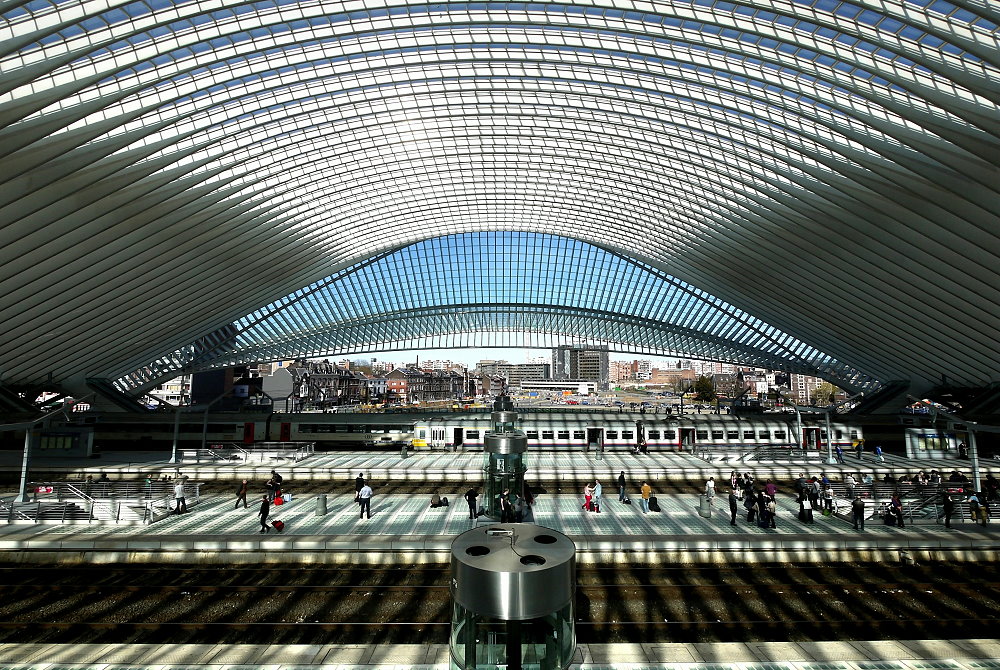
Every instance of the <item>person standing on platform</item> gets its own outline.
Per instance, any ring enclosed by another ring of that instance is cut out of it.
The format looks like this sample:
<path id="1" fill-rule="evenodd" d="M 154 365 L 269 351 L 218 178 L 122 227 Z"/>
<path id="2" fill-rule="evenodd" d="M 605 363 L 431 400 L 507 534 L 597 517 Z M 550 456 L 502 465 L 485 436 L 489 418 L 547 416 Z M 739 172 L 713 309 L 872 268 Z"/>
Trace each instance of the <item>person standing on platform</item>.
<path id="1" fill-rule="evenodd" d="M 845 464 L 842 446 L 838 445 L 835 448 L 835 453 L 838 464 Z"/>
<path id="2" fill-rule="evenodd" d="M 772 497 L 769 496 L 765 498 L 766 506 L 769 518 L 769 527 L 776 530 L 776 500 Z"/>
<path id="3" fill-rule="evenodd" d="M 247 509 L 248 479 L 243 479 L 241 484 L 238 488 L 236 502 L 234 509 L 238 509 L 241 500 L 245 509 Z"/>
<path id="4" fill-rule="evenodd" d="M 973 523 L 979 522 L 984 526 L 988 524 L 988 514 L 985 506 L 980 500 L 978 493 L 973 493 L 968 500 L 970 513 Z"/>
<path id="5" fill-rule="evenodd" d="M 903 528 L 904 526 L 903 510 L 901 500 L 899 497 L 898 493 L 894 493 L 891 497 L 890 502 L 890 512 L 895 517 L 897 528 Z"/>
<path id="6" fill-rule="evenodd" d="M 804 492 L 800 497 L 799 501 L 800 509 L 799 515 L 802 522 L 808 524 L 814 523 L 813 506 L 810 496 Z"/>
<path id="7" fill-rule="evenodd" d="M 619 501 L 622 502 L 626 499 L 626 479 L 624 471 L 621 471 L 617 479 L 617 483 L 619 488 Z"/>
<path id="8" fill-rule="evenodd" d="M 855 493 L 856 481 L 853 475 L 847 474 L 844 479 L 844 483 L 846 488 L 846 492 L 848 499 L 853 501 L 855 497 Z"/>
<path id="9" fill-rule="evenodd" d="M 355 502 L 360 503 L 360 498 L 359 494 L 361 490 L 365 485 L 365 478 L 363 477 L 363 473 L 359 473 L 359 475 L 355 479 Z"/>
<path id="10" fill-rule="evenodd" d="M 265 488 L 267 492 L 267 496 L 269 501 L 273 501 L 275 497 L 276 490 L 276 486 L 273 479 L 269 479 L 265 484 Z"/>
<path id="11" fill-rule="evenodd" d="M 370 486 L 366 482 L 358 493 L 358 495 L 360 506 L 360 513 L 359 518 L 365 518 L 366 514 L 368 519 L 371 519 L 370 504 L 373 492 Z"/>
<path id="12" fill-rule="evenodd" d="M 595 483 L 593 487 L 593 498 L 592 498 L 594 510 L 595 512 L 600 513 L 600 506 L 603 492 L 603 488 L 599 480 L 595 479 Z"/>
<path id="13" fill-rule="evenodd" d="M 185 488 L 184 483 L 186 479 L 186 478 L 179 480 L 174 486 L 175 504 L 174 514 L 175 513 L 179 514 L 188 512 L 186 505 L 185 494 Z"/>
<path id="14" fill-rule="evenodd" d="M 260 533 L 262 534 L 270 531 L 270 529 L 267 523 L 270 507 L 270 502 L 267 495 L 263 495 L 261 499 L 261 505 L 258 512 L 261 528 Z"/>
<path id="15" fill-rule="evenodd" d="M 864 530 L 864 519 L 865 507 L 864 502 L 860 496 L 856 496 L 853 500 L 851 505 L 853 526 L 855 530 Z"/>
<path id="16" fill-rule="evenodd" d="M 728 497 L 729 508 L 731 515 L 731 526 L 737 526 L 736 519 L 738 511 L 738 497 L 736 494 L 735 489 L 730 489 Z"/>
<path id="17" fill-rule="evenodd" d="M 649 514 L 649 500 L 651 496 L 652 489 L 644 480 L 641 485 L 641 506 L 643 514 Z"/>
<path id="18" fill-rule="evenodd" d="M 707 498 L 711 501 L 713 500 L 716 494 L 715 489 L 715 484 L 714 477 L 710 477 L 706 483 L 705 490 L 705 494 Z"/>
<path id="19" fill-rule="evenodd" d="M 951 521 L 955 508 L 955 503 L 950 494 L 946 492 L 942 494 L 943 496 L 943 510 L 945 527 L 949 529 L 951 528 Z"/>
<path id="20" fill-rule="evenodd" d="M 464 496 L 468 504 L 469 510 L 469 518 L 474 520 L 477 516 L 477 505 L 478 493 L 475 488 L 470 488 Z"/>
<path id="21" fill-rule="evenodd" d="M 777 487 L 769 478 L 765 483 L 764 492 L 771 498 L 775 498 L 777 491 Z"/>
<path id="22" fill-rule="evenodd" d="M 593 509 L 592 505 L 593 489 L 588 481 L 583 490 L 584 504 L 581 508 L 585 511 L 592 511 Z"/>
<path id="23" fill-rule="evenodd" d="M 501 513 L 501 523 L 510 523 L 514 522 L 513 505 L 510 497 L 510 493 L 509 489 L 505 489 L 498 497 L 498 501 Z"/>
<path id="24" fill-rule="evenodd" d="M 857 457 L 859 460 L 863 460 L 864 441 L 859 439 L 855 446 Z"/>

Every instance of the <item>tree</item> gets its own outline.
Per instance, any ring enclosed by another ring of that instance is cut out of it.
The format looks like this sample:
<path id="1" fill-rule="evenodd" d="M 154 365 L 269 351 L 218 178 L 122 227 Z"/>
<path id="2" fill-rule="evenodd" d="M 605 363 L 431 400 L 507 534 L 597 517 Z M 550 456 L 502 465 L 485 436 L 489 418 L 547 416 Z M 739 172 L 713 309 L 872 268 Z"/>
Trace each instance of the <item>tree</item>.
<path id="1" fill-rule="evenodd" d="M 823 382 L 818 384 L 813 394 L 815 404 L 820 406 L 829 404 L 834 402 L 835 395 L 837 390 L 835 386 L 828 382 Z"/>
<path id="2" fill-rule="evenodd" d="M 694 390 L 696 394 L 695 400 L 700 401 L 714 401 L 717 397 L 713 381 L 710 377 L 702 375 L 697 380 L 694 385 Z"/>

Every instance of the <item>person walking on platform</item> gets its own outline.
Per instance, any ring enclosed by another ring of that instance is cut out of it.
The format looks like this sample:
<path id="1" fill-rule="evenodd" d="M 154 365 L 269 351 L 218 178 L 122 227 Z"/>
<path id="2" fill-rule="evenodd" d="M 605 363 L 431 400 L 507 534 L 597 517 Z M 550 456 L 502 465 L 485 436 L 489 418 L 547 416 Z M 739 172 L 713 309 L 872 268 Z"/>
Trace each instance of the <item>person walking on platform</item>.
<path id="1" fill-rule="evenodd" d="M 361 490 L 365 485 L 365 478 L 363 477 L 363 473 L 359 473 L 359 475 L 355 479 L 355 502 L 360 503 L 360 498 L 359 494 Z"/>
<path id="2" fill-rule="evenodd" d="M 617 483 L 619 488 L 619 502 L 623 502 L 626 498 L 626 479 L 624 471 L 621 471 L 617 479 Z"/>
<path id="3" fill-rule="evenodd" d="M 594 511 L 600 514 L 600 508 L 603 491 L 603 488 L 599 480 L 595 479 L 595 483 L 593 487 L 592 499 Z"/>
<path id="4" fill-rule="evenodd" d="M 241 484 L 238 488 L 236 502 L 234 509 L 238 509 L 241 501 L 242 501 L 244 509 L 247 509 L 248 479 L 243 479 Z"/>
<path id="5" fill-rule="evenodd" d="M 874 451 L 874 461 L 878 463 L 884 463 L 885 461 L 883 454 L 882 449 L 880 445 L 876 445 Z"/>
<path id="6" fill-rule="evenodd" d="M 710 477 L 706 483 L 705 488 L 705 494 L 707 498 L 711 501 L 713 500 L 716 494 L 715 489 L 715 484 L 714 477 Z"/>
<path id="7" fill-rule="evenodd" d="M 644 480 L 641 485 L 641 506 L 643 514 L 649 514 L 649 500 L 651 496 L 651 487 Z"/>
<path id="8" fill-rule="evenodd" d="M 735 489 L 730 489 L 728 497 L 729 508 L 731 515 L 731 521 L 730 525 L 735 526 L 737 525 L 736 520 L 738 509 L 738 497 L 736 494 Z"/>
<path id="9" fill-rule="evenodd" d="M 855 446 L 857 457 L 859 460 L 863 460 L 864 442 L 863 440 L 858 440 Z"/>
<path id="10" fill-rule="evenodd" d="M 845 464 L 843 450 L 841 446 L 837 445 L 835 449 L 836 459 L 839 464 Z"/>
<path id="11" fill-rule="evenodd" d="M 373 492 L 370 486 L 366 482 L 359 492 L 358 495 L 360 506 L 360 513 L 359 518 L 365 518 L 366 514 L 369 520 L 371 517 L 370 504 Z"/>
<path id="12" fill-rule="evenodd" d="M 186 479 L 185 478 L 178 481 L 174 487 L 175 505 L 174 513 L 180 514 L 188 511 L 186 506 L 185 493 L 185 488 L 184 483 Z"/>
<path id="13" fill-rule="evenodd" d="M 851 505 L 853 526 L 855 530 L 864 530 L 864 519 L 865 507 L 864 502 L 860 496 L 856 496 Z"/>
<path id="14" fill-rule="evenodd" d="M 261 505 L 259 509 L 258 514 L 261 526 L 261 530 L 259 531 L 261 534 L 269 532 L 270 528 L 267 524 L 270 508 L 270 502 L 267 495 L 263 495 L 261 499 Z"/>
<path id="15" fill-rule="evenodd" d="M 955 508 L 955 503 L 950 494 L 946 492 L 942 494 L 943 496 L 943 502 L 942 500 L 945 527 L 949 529 L 951 528 L 951 521 Z"/>
<path id="16" fill-rule="evenodd" d="M 477 516 L 477 505 L 478 493 L 475 488 L 471 488 L 465 493 L 464 497 L 468 504 L 469 510 L 469 518 L 474 520 Z"/>

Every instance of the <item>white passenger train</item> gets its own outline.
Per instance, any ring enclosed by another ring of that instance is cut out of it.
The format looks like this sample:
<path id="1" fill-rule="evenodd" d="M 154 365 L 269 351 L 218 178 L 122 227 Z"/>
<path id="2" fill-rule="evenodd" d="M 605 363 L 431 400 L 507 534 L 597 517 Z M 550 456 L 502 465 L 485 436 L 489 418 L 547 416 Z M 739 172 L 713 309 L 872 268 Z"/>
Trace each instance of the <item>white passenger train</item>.
<path id="1" fill-rule="evenodd" d="M 794 415 L 783 414 L 743 416 L 719 414 L 668 415 L 632 412 L 571 410 L 538 412 L 521 409 L 518 428 L 525 431 L 532 450 L 555 451 L 601 447 L 608 450 L 646 449 L 683 451 L 727 445 L 740 445 L 750 448 L 799 444 L 825 449 L 829 439 L 846 449 L 864 437 L 860 425 L 834 417 L 831 423 L 832 438 L 828 438 L 826 423 L 822 416 L 803 414 L 799 422 Z M 181 446 L 197 446 L 204 439 L 206 443 L 315 442 L 317 450 L 398 448 L 405 445 L 416 450 L 482 450 L 486 432 L 491 428 L 489 411 L 464 412 L 356 413 L 321 414 L 315 413 L 255 415 L 213 414 L 205 422 L 184 414 L 178 427 Z M 104 417 L 94 425 L 96 445 L 117 449 L 139 449 L 160 448 L 172 442 L 174 425 L 172 414 Z"/>
<path id="2" fill-rule="evenodd" d="M 599 447 L 609 450 L 629 450 L 637 447 L 660 451 L 683 451 L 729 445 L 747 447 L 804 445 L 808 448 L 825 449 L 829 440 L 847 450 L 864 437 L 861 426 L 838 419 L 830 422 L 831 439 L 824 419 L 804 416 L 799 420 L 790 415 L 766 415 L 744 416 L 705 414 L 675 416 L 628 413 L 595 413 L 568 411 L 563 413 L 537 414 L 522 412 L 519 428 L 526 433 L 531 449 L 544 451 L 577 450 Z M 488 416 L 474 423 L 450 421 L 443 418 L 414 424 L 413 448 L 477 450 L 482 448 L 485 434 L 489 429 Z"/>

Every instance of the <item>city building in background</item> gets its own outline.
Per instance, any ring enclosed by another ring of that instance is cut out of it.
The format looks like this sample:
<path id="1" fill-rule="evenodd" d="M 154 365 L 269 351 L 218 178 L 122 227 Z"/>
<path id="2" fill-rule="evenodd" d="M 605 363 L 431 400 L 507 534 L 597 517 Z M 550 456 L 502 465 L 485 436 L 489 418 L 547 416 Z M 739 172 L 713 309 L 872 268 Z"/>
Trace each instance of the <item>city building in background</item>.
<path id="1" fill-rule="evenodd" d="M 606 388 L 609 381 L 609 351 L 608 346 L 580 345 L 555 347 L 552 351 L 552 378 L 556 380 L 564 380 L 571 379 L 575 380 L 596 381 L 601 388 Z"/>

